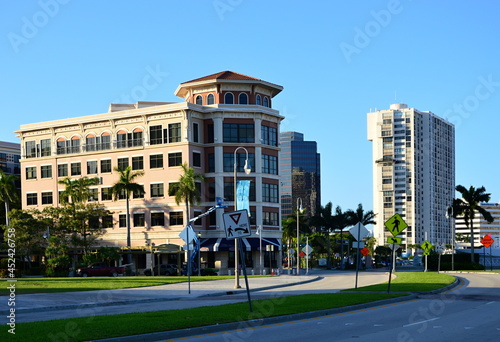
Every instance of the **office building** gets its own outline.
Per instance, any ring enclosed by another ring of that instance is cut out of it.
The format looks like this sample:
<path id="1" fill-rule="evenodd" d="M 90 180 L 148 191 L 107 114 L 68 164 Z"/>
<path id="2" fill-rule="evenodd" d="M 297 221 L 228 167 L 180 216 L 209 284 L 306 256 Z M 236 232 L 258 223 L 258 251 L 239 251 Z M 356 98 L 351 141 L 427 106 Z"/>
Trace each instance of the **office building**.
<path id="1" fill-rule="evenodd" d="M 294 213 L 294 209 L 297 209 L 297 204 L 301 202 L 307 216 L 314 216 L 318 207 L 321 203 L 321 184 L 320 161 L 320 155 L 317 151 L 317 145 L 316 141 L 305 141 L 303 133 L 295 132 L 282 132 L 280 135 L 280 144 L 281 148 L 280 159 L 281 189 L 281 214 L 283 219 Z"/>
<path id="2" fill-rule="evenodd" d="M 21 149 L 19 143 L 15 143 L 0 141 L 0 167 L 6 174 L 10 174 L 20 176 L 20 160 L 21 156 L 20 153 Z"/>
<path id="3" fill-rule="evenodd" d="M 472 223 L 474 230 L 474 248 L 482 248 L 481 238 L 489 234 L 495 240 L 491 246 L 493 248 L 500 248 L 500 204 L 496 203 L 481 203 L 480 206 L 491 214 L 494 220 L 492 223 L 488 223 L 479 212 L 475 212 L 475 217 Z M 457 249 L 470 248 L 471 243 L 463 240 L 468 238 L 470 242 L 470 228 L 465 223 L 463 217 L 457 217 L 455 220 L 455 230 L 459 237 L 456 243 Z M 480 251 L 476 251 L 476 253 Z"/>
<path id="4" fill-rule="evenodd" d="M 452 240 L 452 223 L 446 216 L 447 208 L 451 205 L 455 192 L 455 145 L 454 126 L 447 121 L 428 111 L 420 111 L 403 104 L 392 104 L 388 110 L 378 110 L 367 114 L 368 140 L 372 141 L 373 173 L 373 205 L 378 224 L 374 226 L 374 234 L 378 245 L 384 245 L 391 234 L 384 225 L 394 214 L 398 213 L 408 226 L 401 234 L 403 249 L 407 249 L 426 240 L 434 244 L 441 243 L 450 244 Z"/>
<path id="5" fill-rule="evenodd" d="M 263 248 L 270 250 L 265 259 L 267 267 L 276 266 L 281 235 L 279 211 L 278 133 L 282 116 L 272 106 L 273 99 L 283 88 L 267 81 L 229 71 L 225 71 L 182 83 L 175 89 L 175 95 L 185 100 L 179 103 L 159 102 L 138 102 L 134 104 L 111 104 L 107 113 L 22 125 L 17 133 L 21 141 L 22 157 L 23 209 L 59 206 L 59 193 L 64 187 L 57 182 L 66 177 L 99 177 L 100 185 L 91 188 L 91 201 L 97 201 L 113 212 L 112 219 L 101 220 L 106 232 L 99 246 L 126 247 L 126 230 L 125 199 L 113 200 L 110 189 L 119 177 L 113 169 L 117 166 L 123 168 L 129 165 L 134 169 L 145 173 L 135 181 L 144 185 L 145 193 L 134 195 L 130 202 L 131 226 L 131 243 L 137 268 L 142 269 L 149 266 L 151 258 L 147 254 L 154 243 L 159 263 L 180 264 L 182 240 L 179 235 L 187 223 L 184 203 L 176 204 L 173 196 L 168 195 L 169 185 L 178 181 L 184 163 L 206 177 L 206 183 L 198 185 L 202 194 L 202 203 L 190 208 L 188 219 L 204 213 L 215 204 L 217 197 L 225 198 L 229 206 L 225 211 L 233 211 L 234 155 L 238 165 L 237 180 L 250 180 L 250 205 L 252 237 L 243 239 L 247 252 L 247 267 L 259 267 L 258 249 L 260 241 L 255 233 L 256 227 L 263 227 Z M 225 272 L 234 266 L 234 241 L 226 241 L 221 208 L 195 222 L 194 229 L 201 242 L 202 264 Z M 242 172 L 247 150 L 252 172 L 248 175 Z"/>

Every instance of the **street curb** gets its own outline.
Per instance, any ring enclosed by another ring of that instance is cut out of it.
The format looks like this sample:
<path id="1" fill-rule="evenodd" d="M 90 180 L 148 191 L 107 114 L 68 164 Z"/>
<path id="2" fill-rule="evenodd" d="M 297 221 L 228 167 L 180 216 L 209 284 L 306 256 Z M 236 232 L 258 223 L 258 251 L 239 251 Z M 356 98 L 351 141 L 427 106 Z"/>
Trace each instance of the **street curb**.
<path id="1" fill-rule="evenodd" d="M 236 330 L 243 330 L 256 327 L 287 322 L 304 320 L 356 311 L 413 300 L 418 299 L 420 295 L 427 294 L 437 294 L 448 291 L 458 286 L 463 281 L 456 277 L 455 281 L 451 284 L 440 289 L 426 292 L 410 293 L 405 296 L 349 306 L 337 308 L 314 311 L 297 314 L 288 315 L 257 319 L 200 327 L 145 334 L 125 337 L 95 340 L 101 342 L 144 342 L 161 340 L 178 338 L 191 337 L 204 334 L 226 332 L 230 333 Z"/>
<path id="2" fill-rule="evenodd" d="M 124 305 L 135 304 L 140 304 L 154 302 L 165 302 L 177 300 L 180 298 L 175 298 L 154 298 L 125 301 L 114 301 L 94 303 L 87 303 L 63 305 L 42 307 L 40 308 L 16 308 L 16 312 L 22 312 L 26 313 L 65 310 L 80 308 L 86 308 L 106 306 Z M 250 292 L 255 292 L 268 290 L 278 288 L 304 284 L 322 279 L 324 277 L 316 276 L 316 277 L 298 282 L 274 285 L 265 287 L 261 287 L 254 289 L 250 289 Z M 246 289 L 240 289 L 236 290 L 215 292 L 191 297 L 194 298 L 199 298 L 214 297 L 245 293 L 246 293 Z M 9 314 L 9 310 L 0 310 L 0 315 Z M 92 290 L 87 292 L 93 292 Z"/>

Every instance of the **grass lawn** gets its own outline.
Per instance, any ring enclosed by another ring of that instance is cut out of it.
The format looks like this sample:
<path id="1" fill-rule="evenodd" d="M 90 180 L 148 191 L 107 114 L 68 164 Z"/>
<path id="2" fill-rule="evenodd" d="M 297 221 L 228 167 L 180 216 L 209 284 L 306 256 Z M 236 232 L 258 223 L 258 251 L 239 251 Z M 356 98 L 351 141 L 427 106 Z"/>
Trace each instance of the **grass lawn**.
<path id="1" fill-rule="evenodd" d="M 28 323 L 16 323 L 16 335 L 9 334 L 9 341 L 82 341 L 147 333 L 234 322 L 327 309 L 342 307 L 406 295 L 406 293 L 392 291 L 428 291 L 449 285 L 454 281 L 454 277 L 448 274 L 428 272 L 399 272 L 396 279 L 391 281 L 391 293 L 387 294 L 387 284 L 376 285 L 358 288 L 358 291 L 381 291 L 373 293 L 352 293 L 313 294 L 292 296 L 252 301 L 253 313 L 249 313 L 248 302 L 188 309 L 87 317 Z M 95 281 L 94 286 L 106 284 L 107 288 L 117 288 L 121 286 L 120 281 L 131 282 L 136 281 L 143 286 L 163 284 L 175 281 L 186 281 L 186 277 L 130 277 L 128 278 L 76 278 L 75 282 Z M 233 277 L 192 277 L 192 279 L 203 280 L 233 278 Z M 5 324 L 2 328 L 5 332 L 10 328 Z M 34 282 L 41 279 L 29 279 Z M 46 281 L 58 280 L 50 278 Z M 60 280 L 69 280 L 65 278 Z"/>
<path id="2" fill-rule="evenodd" d="M 189 309 L 126 314 L 106 316 L 98 316 L 29 323 L 16 323 L 15 335 L 9 335 L 9 341 L 28 341 L 32 342 L 43 341 L 83 341 L 164 331 L 241 321 L 326 309 L 341 307 L 401 296 L 405 294 L 369 293 L 335 293 L 331 294 L 323 294 L 301 295 L 252 301 L 253 313 L 250 313 L 247 302 Z M 2 328 L 6 332 L 9 327 L 5 324 Z"/>
<path id="3" fill-rule="evenodd" d="M 452 275 L 432 272 L 398 272 L 396 278 L 391 280 L 391 284 L 390 291 L 405 291 L 412 292 L 431 291 L 450 285 L 456 280 Z M 350 289 L 344 291 L 387 291 L 388 286 L 388 282 L 364 287 L 356 289 Z"/>
<path id="4" fill-rule="evenodd" d="M 187 276 L 180 277 L 165 276 L 147 277 L 134 276 L 132 277 L 99 277 L 81 278 L 77 277 L 73 278 L 23 278 L 17 279 L 16 290 L 16 294 L 42 293 L 65 292 L 81 291 L 104 290 L 151 286 L 160 285 L 183 282 L 187 282 Z M 232 279 L 235 277 L 227 276 L 201 276 L 203 277 L 192 276 L 190 281 L 204 281 L 226 279 Z M 2 279 L 0 282 L 0 295 L 8 295 L 6 280 Z"/>

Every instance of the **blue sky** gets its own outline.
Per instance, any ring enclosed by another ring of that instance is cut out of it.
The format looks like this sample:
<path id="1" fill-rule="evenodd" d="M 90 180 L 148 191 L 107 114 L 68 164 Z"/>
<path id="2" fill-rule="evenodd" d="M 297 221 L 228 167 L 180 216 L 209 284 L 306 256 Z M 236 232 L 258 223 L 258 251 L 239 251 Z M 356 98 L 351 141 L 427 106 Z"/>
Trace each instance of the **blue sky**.
<path id="1" fill-rule="evenodd" d="M 500 198 L 500 186 L 497 174 L 500 170 L 496 144 L 500 125 L 500 46 L 498 42 L 500 3 L 493 1 L 426 1 L 422 0 L 344 1 L 185 0 L 179 1 L 96 1 L 62 0 L 12 1 L 0 3 L 0 96 L 3 120 L 0 129 L 0 140 L 18 142 L 14 132 L 23 124 L 104 113 L 111 102 L 160 101 L 183 101 L 172 94 L 179 83 L 221 71 L 231 70 L 281 85 L 285 88 L 272 103 L 286 118 L 282 124 L 282 131 L 299 131 L 309 140 L 317 140 L 322 160 L 322 202 L 341 206 L 344 210 L 353 209 L 361 202 L 366 209 L 372 209 L 372 177 L 371 144 L 366 138 L 366 112 L 377 109 L 387 109 L 390 104 L 398 102 L 447 118 L 456 125 L 456 183 L 466 186 L 485 186 L 496 203 Z"/>

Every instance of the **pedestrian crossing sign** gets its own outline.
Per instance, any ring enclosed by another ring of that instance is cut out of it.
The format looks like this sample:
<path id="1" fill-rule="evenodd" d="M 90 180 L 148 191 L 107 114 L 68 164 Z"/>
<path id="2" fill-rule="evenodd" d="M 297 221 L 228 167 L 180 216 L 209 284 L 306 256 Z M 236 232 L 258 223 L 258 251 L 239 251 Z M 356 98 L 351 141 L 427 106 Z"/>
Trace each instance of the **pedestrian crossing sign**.
<path id="1" fill-rule="evenodd" d="M 399 214 L 395 213 L 390 219 L 385 222 L 385 226 L 394 237 L 395 237 L 400 234 L 403 230 L 407 228 L 408 226 L 406 223 Z"/>

